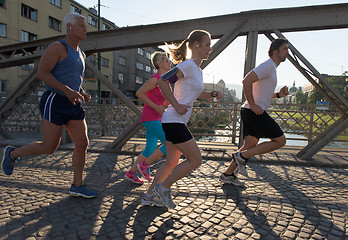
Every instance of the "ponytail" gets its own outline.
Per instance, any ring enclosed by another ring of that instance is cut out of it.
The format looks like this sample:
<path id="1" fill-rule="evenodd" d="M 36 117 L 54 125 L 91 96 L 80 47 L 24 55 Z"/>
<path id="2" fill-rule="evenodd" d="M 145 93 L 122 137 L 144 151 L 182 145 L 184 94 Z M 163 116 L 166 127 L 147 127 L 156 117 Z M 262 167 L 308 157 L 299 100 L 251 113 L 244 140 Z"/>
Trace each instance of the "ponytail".
<path id="1" fill-rule="evenodd" d="M 167 43 L 165 43 L 169 50 L 172 57 L 174 65 L 175 64 L 177 64 L 181 62 L 186 60 L 187 51 L 187 47 L 186 44 L 189 40 L 190 39 L 186 39 L 183 41 L 178 45 L 174 45 L 174 47 L 170 47 Z"/>
<path id="2" fill-rule="evenodd" d="M 202 40 L 204 35 L 205 36 L 209 36 L 210 38 L 210 33 L 204 30 L 194 30 L 189 34 L 188 38 L 183 41 L 178 45 L 174 45 L 174 47 L 169 47 L 167 43 L 165 43 L 169 50 L 173 60 L 174 64 L 178 64 L 179 63 L 186 60 L 187 52 L 187 48 L 190 48 L 192 51 L 193 44 L 196 42 L 200 43 Z"/>

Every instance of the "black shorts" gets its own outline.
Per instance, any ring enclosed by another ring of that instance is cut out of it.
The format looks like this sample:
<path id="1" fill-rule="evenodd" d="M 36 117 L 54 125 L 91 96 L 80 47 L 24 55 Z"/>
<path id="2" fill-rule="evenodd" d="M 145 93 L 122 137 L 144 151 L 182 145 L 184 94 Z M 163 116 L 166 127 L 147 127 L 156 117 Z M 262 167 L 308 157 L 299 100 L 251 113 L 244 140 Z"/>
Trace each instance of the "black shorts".
<path id="1" fill-rule="evenodd" d="M 256 115 L 251 109 L 245 108 L 241 108 L 241 116 L 243 124 L 243 137 L 248 136 L 253 136 L 259 139 L 262 138 L 276 138 L 280 137 L 284 134 L 280 127 L 275 121 L 274 119 L 270 117 L 266 111 L 265 111 L 260 115 Z"/>
<path id="2" fill-rule="evenodd" d="M 40 108 L 41 116 L 48 121 L 60 126 L 67 124 L 71 120 L 83 120 L 85 117 L 85 112 L 80 103 L 73 104 L 66 96 L 62 96 L 53 92 L 47 91 L 41 96 L 40 104 Z"/>
<path id="3" fill-rule="evenodd" d="M 182 143 L 188 141 L 192 139 L 193 137 L 191 133 L 184 123 L 162 123 L 162 127 L 165 134 L 165 138 L 166 140 L 171 142 L 174 144 Z"/>

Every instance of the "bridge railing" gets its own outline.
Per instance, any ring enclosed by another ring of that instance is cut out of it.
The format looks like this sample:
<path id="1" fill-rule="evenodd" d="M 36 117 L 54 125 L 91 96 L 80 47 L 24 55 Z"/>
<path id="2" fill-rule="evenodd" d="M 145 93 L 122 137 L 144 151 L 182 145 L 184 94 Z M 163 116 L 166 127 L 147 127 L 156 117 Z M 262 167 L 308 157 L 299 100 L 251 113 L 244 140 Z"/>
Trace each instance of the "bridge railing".
<path id="1" fill-rule="evenodd" d="M 238 143 L 240 128 L 240 102 L 226 102 L 196 101 L 193 110 L 188 126 L 197 140 L 203 141 L 218 142 Z M 310 142 L 339 118 L 339 113 L 330 108 L 323 110 L 322 106 L 310 105 L 282 104 L 272 104 L 268 112 L 278 123 L 287 135 L 287 140 L 304 141 Z M 90 138 L 105 136 L 112 136 L 117 137 L 137 118 L 136 114 L 120 101 L 113 99 L 100 99 L 83 104 L 86 111 L 86 119 L 88 127 L 88 133 Z M 38 106 L 38 97 L 31 96 L 3 123 L 3 127 L 10 132 L 40 132 L 41 126 L 41 118 Z M 348 129 L 333 140 L 339 142 L 348 142 Z M 136 137 L 144 137 L 146 132 L 142 128 L 136 135 Z M 141 101 L 137 99 L 133 99 L 134 102 L 141 110 L 142 106 Z"/>

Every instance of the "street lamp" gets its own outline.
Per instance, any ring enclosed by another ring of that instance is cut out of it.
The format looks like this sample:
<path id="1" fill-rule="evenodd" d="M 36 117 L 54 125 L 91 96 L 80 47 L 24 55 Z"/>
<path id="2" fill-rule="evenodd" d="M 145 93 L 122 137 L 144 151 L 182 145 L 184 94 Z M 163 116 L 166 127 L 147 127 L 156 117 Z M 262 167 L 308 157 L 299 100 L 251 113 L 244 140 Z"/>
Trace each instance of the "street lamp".
<path id="1" fill-rule="evenodd" d="M 101 96 L 101 85 L 100 80 L 98 77 L 97 84 L 97 95 L 99 99 Z M 100 31 L 100 0 L 98 0 L 98 31 Z M 101 68 L 101 53 L 99 52 L 97 53 L 98 63 L 98 69 L 100 72 Z"/>

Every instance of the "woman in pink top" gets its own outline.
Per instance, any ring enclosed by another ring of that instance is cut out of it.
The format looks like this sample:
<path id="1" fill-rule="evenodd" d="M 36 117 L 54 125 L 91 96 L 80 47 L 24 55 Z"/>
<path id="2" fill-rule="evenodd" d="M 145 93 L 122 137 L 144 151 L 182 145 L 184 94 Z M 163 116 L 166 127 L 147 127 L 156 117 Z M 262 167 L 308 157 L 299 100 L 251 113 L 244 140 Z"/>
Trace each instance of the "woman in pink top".
<path id="1" fill-rule="evenodd" d="M 150 181 L 152 180 L 150 173 L 150 165 L 159 158 L 166 154 L 165 145 L 165 136 L 161 122 L 162 116 L 167 106 L 166 101 L 162 93 L 157 84 L 157 83 L 161 76 L 163 74 L 170 70 L 171 63 L 168 57 L 168 53 L 162 52 L 156 52 L 152 54 L 151 59 L 153 66 L 157 69 L 157 73 L 153 74 L 151 78 L 136 92 L 136 96 L 143 101 L 144 105 L 140 122 L 142 123 L 146 130 L 146 146 L 143 152 L 138 157 L 137 161 L 132 166 L 130 170 L 126 172 L 125 177 L 135 183 L 142 184 L 143 182 L 139 177 L 137 173 L 137 169 L 140 171 L 143 177 Z M 156 147 L 159 139 L 163 144 L 160 148 Z"/>

